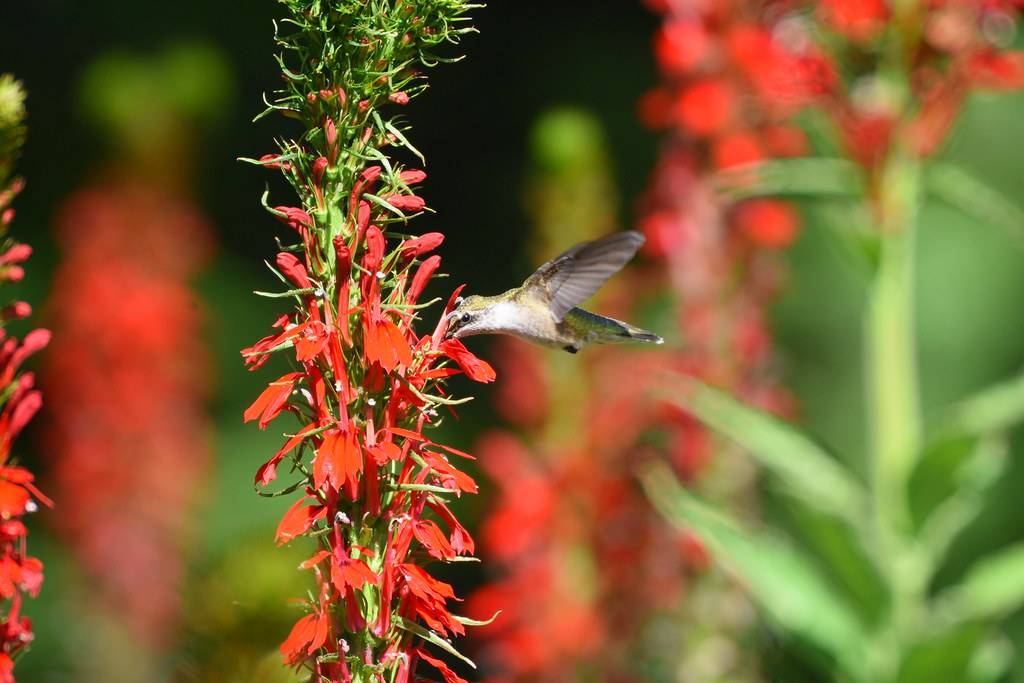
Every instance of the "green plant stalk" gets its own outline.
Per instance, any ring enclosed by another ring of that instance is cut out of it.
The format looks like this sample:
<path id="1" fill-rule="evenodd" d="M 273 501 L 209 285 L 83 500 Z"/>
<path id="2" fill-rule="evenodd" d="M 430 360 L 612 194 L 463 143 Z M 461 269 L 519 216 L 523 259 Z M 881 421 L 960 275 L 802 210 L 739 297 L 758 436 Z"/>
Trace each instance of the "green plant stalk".
<path id="1" fill-rule="evenodd" d="M 888 626 L 878 635 L 884 669 L 893 675 L 898 664 L 900 643 L 905 643 L 923 616 L 927 572 L 913 538 L 907 496 L 907 483 L 916 462 L 922 439 L 922 426 L 915 337 L 914 255 L 918 216 L 922 199 L 920 162 L 895 151 L 883 170 L 877 198 L 878 233 L 880 237 L 879 262 L 869 292 L 865 322 L 865 353 L 868 414 L 870 423 L 871 487 L 877 537 L 876 549 L 892 593 L 892 610 Z"/>

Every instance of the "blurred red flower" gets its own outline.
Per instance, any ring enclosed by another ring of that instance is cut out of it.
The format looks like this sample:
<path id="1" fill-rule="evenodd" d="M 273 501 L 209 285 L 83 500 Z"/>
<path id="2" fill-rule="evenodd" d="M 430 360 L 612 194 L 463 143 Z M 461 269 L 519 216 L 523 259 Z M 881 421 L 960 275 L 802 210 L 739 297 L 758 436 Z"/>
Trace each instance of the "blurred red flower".
<path id="1" fill-rule="evenodd" d="M 132 181 L 119 181 L 78 192 L 65 202 L 58 219 L 58 237 L 65 254 L 56 275 L 48 316 L 59 336 L 46 361 L 43 378 L 51 398 L 43 444 L 53 460 L 52 487 L 61 494 L 62 510 L 52 521 L 86 570 L 96 604 L 105 612 L 126 622 L 139 640 L 158 650 L 171 645 L 180 618 L 180 589 L 193 530 L 191 520 L 210 465 L 210 425 L 205 408 L 211 385 L 209 360 L 202 337 L 202 317 L 188 283 L 210 256 L 212 245 L 208 224 L 189 203 Z"/>

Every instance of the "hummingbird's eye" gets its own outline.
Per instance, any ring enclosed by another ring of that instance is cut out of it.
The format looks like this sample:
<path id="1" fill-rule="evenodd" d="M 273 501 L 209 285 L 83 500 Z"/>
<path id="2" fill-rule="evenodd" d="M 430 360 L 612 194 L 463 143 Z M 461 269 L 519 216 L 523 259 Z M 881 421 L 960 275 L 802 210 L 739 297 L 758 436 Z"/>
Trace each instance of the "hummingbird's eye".
<path id="1" fill-rule="evenodd" d="M 471 319 L 471 315 L 469 313 L 465 313 L 460 316 L 460 322 L 462 323 L 466 323 Z"/>

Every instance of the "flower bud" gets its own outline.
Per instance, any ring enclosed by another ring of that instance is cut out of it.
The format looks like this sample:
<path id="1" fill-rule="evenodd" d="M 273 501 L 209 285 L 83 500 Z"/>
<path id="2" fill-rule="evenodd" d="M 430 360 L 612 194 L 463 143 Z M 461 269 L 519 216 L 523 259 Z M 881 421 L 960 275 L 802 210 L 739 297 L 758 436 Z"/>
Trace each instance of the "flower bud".
<path id="1" fill-rule="evenodd" d="M 403 258 L 412 259 L 435 249 L 443 243 L 444 239 L 444 234 L 437 232 L 431 232 L 414 239 L 404 242 L 401 248 Z"/>
<path id="2" fill-rule="evenodd" d="M 307 271 L 304 265 L 295 255 L 285 252 L 277 254 L 276 263 L 279 270 L 287 279 L 300 288 L 310 288 L 311 284 L 308 278 Z"/>

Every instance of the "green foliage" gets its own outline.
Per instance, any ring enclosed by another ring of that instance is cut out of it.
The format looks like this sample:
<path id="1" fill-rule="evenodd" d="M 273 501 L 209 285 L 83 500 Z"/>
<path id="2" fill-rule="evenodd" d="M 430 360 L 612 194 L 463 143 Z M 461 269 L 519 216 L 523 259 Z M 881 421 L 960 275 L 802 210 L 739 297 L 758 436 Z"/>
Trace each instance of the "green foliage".
<path id="1" fill-rule="evenodd" d="M 985 557 L 969 570 L 963 580 L 934 597 L 918 592 L 909 603 L 911 619 L 907 626 L 893 619 L 896 608 L 892 596 L 907 590 L 907 576 L 920 579 L 915 585 L 926 587 L 940 566 L 946 549 L 983 507 L 989 490 L 1005 464 L 1005 449 L 1000 433 L 1024 417 L 1020 378 L 993 388 L 956 404 L 934 428 L 906 488 L 916 524 L 898 539 L 899 563 L 876 562 L 880 548 L 877 528 L 871 523 L 863 489 L 845 467 L 793 427 L 689 378 L 679 378 L 669 399 L 750 452 L 787 494 L 792 539 L 777 532 L 743 529 L 740 524 L 681 488 L 662 467 L 647 472 L 643 480 L 653 502 L 669 519 L 700 534 L 723 563 L 743 579 L 766 614 L 792 636 L 825 650 L 846 679 L 864 681 L 975 680 L 975 658 L 989 629 L 1024 604 L 1024 545 L 1017 545 Z"/>
<path id="2" fill-rule="evenodd" d="M 748 451 L 762 466 L 776 474 L 792 493 L 819 509 L 844 518 L 855 524 L 865 515 L 867 503 L 862 486 L 816 443 L 779 419 L 743 405 L 725 393 L 696 381 L 684 380 L 676 386 L 677 395 L 669 399 Z"/>
<path id="3" fill-rule="evenodd" d="M 654 466 L 644 474 L 643 481 L 651 499 L 667 518 L 682 527 L 697 531 L 716 555 L 745 583 L 759 604 L 776 623 L 790 633 L 825 651 L 851 679 L 866 680 L 866 661 L 858 654 L 866 648 L 866 635 L 854 611 L 807 557 L 782 540 L 764 532 L 755 533 L 744 529 L 724 512 L 712 509 L 677 484 L 670 471 L 662 466 Z"/>

